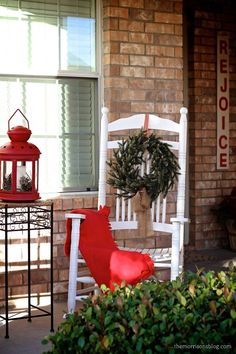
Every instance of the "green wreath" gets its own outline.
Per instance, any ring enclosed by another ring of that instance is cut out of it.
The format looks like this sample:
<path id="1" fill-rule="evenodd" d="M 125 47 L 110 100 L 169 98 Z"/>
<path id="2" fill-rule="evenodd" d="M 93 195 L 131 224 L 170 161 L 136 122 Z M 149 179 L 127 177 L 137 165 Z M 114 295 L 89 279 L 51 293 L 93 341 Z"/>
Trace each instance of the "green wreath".
<path id="1" fill-rule="evenodd" d="M 178 162 L 176 155 L 170 150 L 170 145 L 161 141 L 155 134 L 147 135 L 145 131 L 141 130 L 139 134 L 123 139 L 119 144 L 119 148 L 114 151 L 114 157 L 107 162 L 110 168 L 109 171 L 109 177 L 107 183 L 120 191 L 117 195 L 120 197 L 131 198 L 139 191 L 145 188 L 152 201 L 154 201 L 161 193 L 165 196 L 174 185 L 178 178 L 180 168 Z M 140 175 L 141 166 L 145 161 L 146 155 L 150 161 L 150 172 Z"/>

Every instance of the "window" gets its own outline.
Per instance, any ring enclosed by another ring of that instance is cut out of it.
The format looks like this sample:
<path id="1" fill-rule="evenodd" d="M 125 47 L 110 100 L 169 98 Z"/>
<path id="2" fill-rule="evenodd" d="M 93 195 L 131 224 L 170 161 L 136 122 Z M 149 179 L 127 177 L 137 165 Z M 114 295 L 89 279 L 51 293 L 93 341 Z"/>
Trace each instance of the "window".
<path id="1" fill-rule="evenodd" d="M 18 107 L 28 118 L 32 135 L 30 141 L 37 145 L 41 151 L 39 175 L 40 192 L 71 192 L 97 189 L 97 153 L 98 149 L 97 133 L 98 125 L 97 108 L 98 76 L 96 48 L 97 38 L 96 31 L 97 25 L 95 0 L 78 0 L 22 1 L 11 0 L 1 1 L 0 12 L 0 33 L 5 34 L 0 36 L 1 55 L 0 60 L 0 112 L 1 122 L 0 139 L 3 144 L 7 139 L 6 134 L 8 127 L 8 120 Z"/>

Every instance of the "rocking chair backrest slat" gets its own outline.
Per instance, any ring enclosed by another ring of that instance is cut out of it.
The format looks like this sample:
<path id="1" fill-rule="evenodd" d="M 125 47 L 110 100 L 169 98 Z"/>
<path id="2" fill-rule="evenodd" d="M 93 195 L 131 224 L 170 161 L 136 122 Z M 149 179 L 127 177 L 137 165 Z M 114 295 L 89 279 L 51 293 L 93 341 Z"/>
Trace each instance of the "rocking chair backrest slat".
<path id="1" fill-rule="evenodd" d="M 166 198 L 163 199 L 162 208 L 162 223 L 164 224 L 166 221 Z"/>
<path id="2" fill-rule="evenodd" d="M 110 149 L 118 148 L 119 147 L 119 143 L 123 142 L 121 141 L 123 140 L 114 140 L 112 141 L 108 141 L 107 144 L 107 148 Z M 179 143 L 174 141 L 164 140 L 162 140 L 163 142 L 168 144 L 169 146 L 170 144 L 171 149 L 175 150 L 179 150 Z"/>
<path id="3" fill-rule="evenodd" d="M 173 225 L 170 221 L 171 217 L 184 217 L 185 195 L 186 155 L 186 138 L 187 120 L 186 116 L 187 112 L 187 108 L 181 108 L 180 113 L 181 113 L 180 122 L 178 123 L 168 119 L 161 118 L 152 114 L 148 115 L 148 128 L 160 136 L 165 135 L 162 141 L 169 144 L 171 149 L 177 152 L 180 169 L 180 174 L 178 180 L 177 187 L 164 198 L 160 196 L 152 204 L 151 214 L 153 225 L 153 230 L 164 232 L 173 232 Z M 127 132 L 128 137 L 131 130 L 143 129 L 147 122 L 145 114 L 139 114 L 124 118 L 108 123 L 108 109 L 104 107 L 102 110 L 101 134 L 100 149 L 99 184 L 98 206 L 106 204 L 106 191 L 107 187 L 106 180 L 106 171 L 108 155 L 108 151 L 119 147 L 120 140 L 108 140 L 108 134 L 119 131 L 123 134 Z M 137 228 L 136 214 L 132 209 L 132 204 L 130 199 L 127 200 L 116 198 L 116 202 L 115 221 L 111 221 L 111 225 L 113 229 L 128 229 Z M 145 165 L 141 167 L 141 175 L 150 171 L 150 160 Z M 111 139 L 120 135 L 116 132 L 116 136 L 112 135 Z M 171 209 L 170 215 L 166 215 L 169 209 Z M 170 135 L 172 140 L 166 139 Z"/>
<path id="4" fill-rule="evenodd" d="M 131 221 L 132 210 L 131 207 L 131 199 L 128 199 L 128 204 L 127 219 L 129 221 Z"/>
<path id="5" fill-rule="evenodd" d="M 122 203 L 122 207 L 121 210 L 122 208 L 122 212 L 121 219 L 123 223 L 125 220 L 126 204 L 124 198 L 121 199 Z"/>
<path id="6" fill-rule="evenodd" d="M 117 222 L 120 218 L 120 199 L 118 198 L 116 198 L 116 215 L 115 218 Z"/>
<path id="7" fill-rule="evenodd" d="M 153 203 L 153 207 L 152 205 L 153 212 L 153 216 L 152 220 L 154 221 L 154 212 L 156 209 L 156 216 L 155 214 L 156 218 L 156 222 L 159 222 L 160 218 L 160 196 L 159 196 L 154 204 L 154 201 Z M 155 205 L 156 203 L 156 207 L 155 209 Z"/>
<path id="8" fill-rule="evenodd" d="M 110 123 L 109 124 L 108 128 L 108 132 L 113 132 L 122 130 L 137 129 L 143 128 L 145 124 L 145 114 L 138 114 L 125 118 L 121 118 L 117 120 Z M 161 118 L 157 116 L 149 114 L 149 123 L 148 128 L 151 129 L 156 129 L 165 131 L 169 131 L 179 133 L 180 131 L 180 125 L 172 120 Z"/>

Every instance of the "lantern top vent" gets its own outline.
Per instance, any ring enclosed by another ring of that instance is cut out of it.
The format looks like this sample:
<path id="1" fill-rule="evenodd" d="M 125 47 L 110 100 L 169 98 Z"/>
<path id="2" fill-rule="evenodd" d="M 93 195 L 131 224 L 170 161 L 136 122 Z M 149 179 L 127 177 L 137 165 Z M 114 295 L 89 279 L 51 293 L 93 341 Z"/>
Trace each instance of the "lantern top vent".
<path id="1" fill-rule="evenodd" d="M 25 115 L 22 113 L 20 109 L 17 109 L 8 120 L 8 131 L 7 133 L 9 137 L 12 142 L 27 142 L 31 135 L 31 131 L 29 128 L 29 122 Z M 10 122 L 17 112 L 20 112 L 27 124 L 27 127 L 18 125 L 14 127 L 11 128 L 10 126 Z"/>
<path id="2" fill-rule="evenodd" d="M 18 108 L 9 119 L 8 122 L 8 131 L 7 133 L 11 141 L 6 143 L 0 147 L 0 158 L 3 160 L 15 159 L 20 160 L 34 160 L 39 159 L 40 151 L 34 144 L 27 142 L 31 135 L 31 131 L 29 128 L 29 124 L 28 120 L 22 112 Z M 27 127 L 18 125 L 14 127 L 10 127 L 10 122 L 13 117 L 17 112 L 21 113 L 27 123 Z"/>
<path id="3" fill-rule="evenodd" d="M 31 130 L 23 126 L 17 126 L 15 127 L 11 127 L 13 128 L 9 129 L 7 133 L 12 142 L 25 142 L 30 138 L 31 134 Z"/>

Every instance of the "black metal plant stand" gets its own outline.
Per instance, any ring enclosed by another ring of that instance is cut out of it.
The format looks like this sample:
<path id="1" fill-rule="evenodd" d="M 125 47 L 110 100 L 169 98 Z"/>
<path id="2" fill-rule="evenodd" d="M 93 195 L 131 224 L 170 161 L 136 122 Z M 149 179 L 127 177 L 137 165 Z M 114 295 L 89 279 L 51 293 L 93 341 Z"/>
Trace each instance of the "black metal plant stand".
<path id="1" fill-rule="evenodd" d="M 50 330 L 54 332 L 53 313 L 53 203 L 50 201 L 35 201 L 37 202 L 7 203 L 4 202 L 0 203 L 0 232 L 5 232 L 5 314 L 0 316 L 5 321 L 6 325 L 5 338 L 9 338 L 9 320 L 29 319 L 28 321 L 35 317 L 50 316 L 51 320 L 51 326 Z M 8 248 L 9 242 L 9 233 L 14 232 L 27 232 L 27 247 L 28 255 L 27 264 L 28 286 L 27 297 L 28 302 L 27 315 L 18 317 L 11 316 L 9 319 L 9 298 L 8 300 L 9 292 L 9 258 L 8 260 L 9 252 Z M 31 302 L 31 232 L 36 230 L 50 230 L 50 291 L 49 289 L 50 297 L 50 312 L 44 309 L 34 305 Z M 39 310 L 40 314 L 32 314 L 32 308 Z"/>

